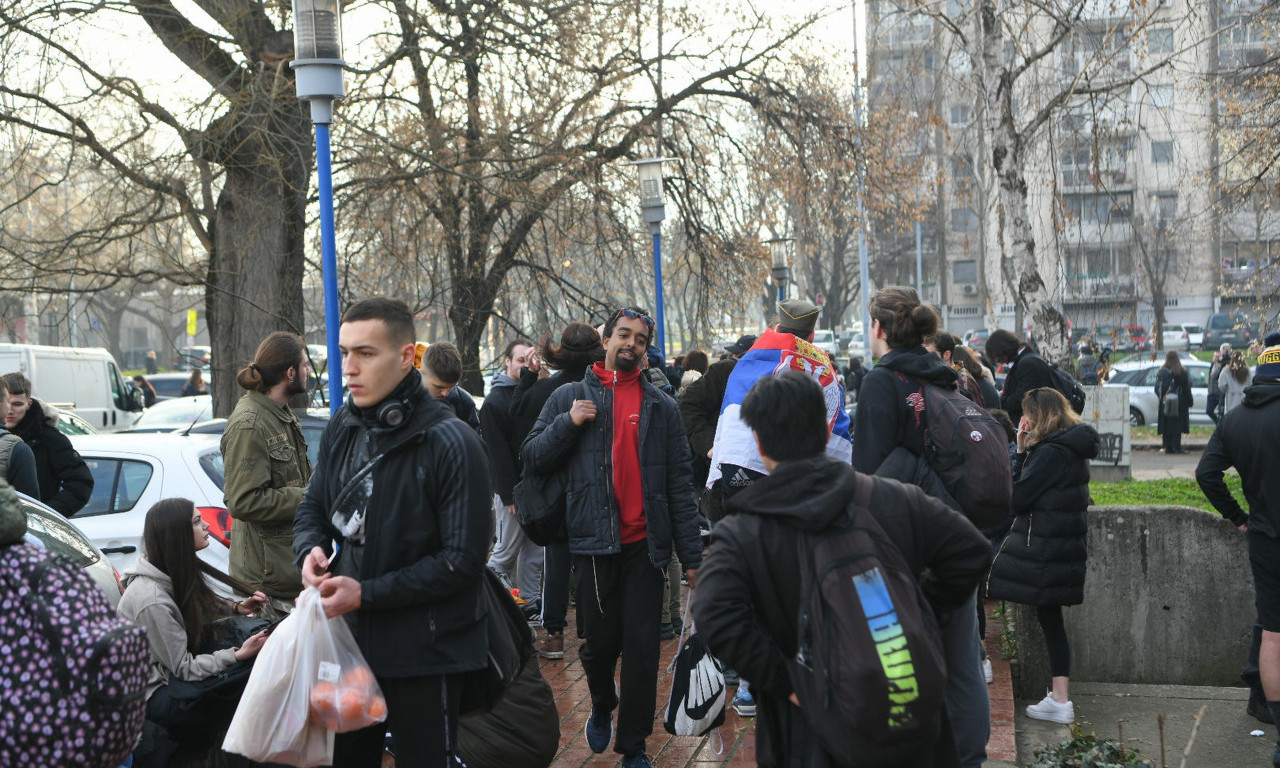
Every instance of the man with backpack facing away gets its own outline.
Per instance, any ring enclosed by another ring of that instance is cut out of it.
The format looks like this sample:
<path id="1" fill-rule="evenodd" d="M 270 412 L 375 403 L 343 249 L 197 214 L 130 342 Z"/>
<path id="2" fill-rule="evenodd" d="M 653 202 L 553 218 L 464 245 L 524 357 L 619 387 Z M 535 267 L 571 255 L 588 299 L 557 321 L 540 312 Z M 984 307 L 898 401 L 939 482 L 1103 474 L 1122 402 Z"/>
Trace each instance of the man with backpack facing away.
<path id="1" fill-rule="evenodd" d="M 826 454 L 828 424 L 821 389 L 810 377 L 796 371 L 759 379 L 742 404 L 742 416 L 751 429 L 769 473 L 732 497 L 728 515 L 715 530 L 692 607 L 698 630 L 716 656 L 752 680 L 757 700 L 757 764 L 761 766 L 832 766 L 849 764 L 931 766 L 956 766 L 956 756 L 943 715 L 941 645 L 929 610 L 915 599 L 914 582 L 927 570 L 929 577 L 919 586 L 935 610 L 958 610 L 975 589 L 990 560 L 990 544 L 964 517 L 911 485 L 865 476 Z M 839 540 L 853 525 L 884 533 L 892 547 L 879 549 L 878 576 L 900 588 L 887 593 L 899 597 L 892 604 L 906 637 L 912 641 L 910 663 L 883 667 L 893 680 L 909 666 L 915 678 L 911 685 L 875 689 L 824 688 L 816 668 L 831 658 L 844 669 L 887 665 L 875 650 L 857 645 L 882 610 L 866 608 L 852 589 L 847 603 L 828 604 L 836 627 L 846 616 L 862 624 L 855 633 L 827 635 L 815 627 L 802 634 L 798 610 L 811 604 L 801 590 L 810 580 L 804 568 L 826 569 L 818 543 Z M 921 697 L 901 704 L 921 725 L 918 731 L 899 720 L 897 727 L 879 719 L 833 718 L 844 726 L 833 729 L 831 713 L 870 707 L 914 685 Z M 831 705 L 823 705 L 823 692 L 831 694 Z M 857 753 L 841 748 L 861 743 Z M 806 664 L 797 656 L 807 645 Z"/>

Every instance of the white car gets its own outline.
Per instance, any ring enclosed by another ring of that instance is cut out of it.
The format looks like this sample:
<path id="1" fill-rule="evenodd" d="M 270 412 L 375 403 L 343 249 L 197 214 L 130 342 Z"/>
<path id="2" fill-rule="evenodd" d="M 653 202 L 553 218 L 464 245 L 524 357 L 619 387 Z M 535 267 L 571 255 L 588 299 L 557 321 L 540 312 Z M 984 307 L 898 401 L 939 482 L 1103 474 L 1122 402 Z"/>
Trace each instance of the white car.
<path id="1" fill-rule="evenodd" d="M 228 571 L 230 517 L 223 498 L 223 464 L 218 435 L 116 434 L 72 436 L 70 441 L 86 463 L 94 478 L 94 488 L 89 502 L 70 521 L 122 571 L 141 555 L 143 526 L 148 508 L 161 499 L 175 497 L 190 498 L 210 526 L 210 545 L 199 553 L 201 558 L 224 574 Z"/>
<path id="2" fill-rule="evenodd" d="M 124 589 L 119 574 L 104 554 L 73 525 L 60 514 L 41 503 L 22 494 L 18 494 L 27 518 L 27 531 L 24 537 L 24 542 L 40 549 L 68 558 L 77 566 L 83 568 L 107 597 L 113 607 L 118 603 Z"/>
<path id="3" fill-rule="evenodd" d="M 147 409 L 143 413 L 125 432 L 138 433 L 171 432 L 210 419 L 212 415 L 212 399 L 210 395 L 173 398 L 159 402 Z"/>
<path id="4" fill-rule="evenodd" d="M 1154 385 L 1162 363 L 1147 361 L 1126 362 L 1114 364 L 1108 372 L 1104 386 L 1129 385 L 1130 421 L 1132 426 L 1154 425 L 1158 422 L 1159 400 L 1155 393 Z M 1193 396 L 1193 400 L 1189 416 L 1191 424 L 1212 426 L 1213 422 L 1205 412 L 1207 404 L 1207 385 L 1211 364 L 1197 360 L 1184 357 L 1180 360 L 1189 373 Z"/>
<path id="5" fill-rule="evenodd" d="M 1203 345 L 1204 333 L 1203 327 L 1197 324 L 1189 323 L 1172 323 L 1163 327 L 1162 338 L 1165 350 L 1198 349 Z"/>
<path id="6" fill-rule="evenodd" d="M 818 329 L 814 331 L 813 345 L 818 348 L 823 350 L 834 360 L 839 352 L 839 346 L 835 336 L 835 332 L 828 329 Z"/>

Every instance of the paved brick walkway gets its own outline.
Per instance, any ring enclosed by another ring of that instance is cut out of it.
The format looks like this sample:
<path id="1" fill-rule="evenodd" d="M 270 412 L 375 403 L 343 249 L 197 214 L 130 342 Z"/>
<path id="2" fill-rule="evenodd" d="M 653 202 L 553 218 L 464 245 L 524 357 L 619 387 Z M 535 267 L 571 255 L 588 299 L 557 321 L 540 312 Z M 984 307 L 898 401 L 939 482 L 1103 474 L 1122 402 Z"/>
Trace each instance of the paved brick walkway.
<path id="1" fill-rule="evenodd" d="M 755 765 L 754 729 L 752 719 L 739 717 L 730 707 L 722 732 L 724 743 L 721 754 L 714 751 L 711 737 L 675 737 L 666 733 L 662 721 L 671 686 L 670 677 L 666 671 L 677 649 L 677 640 L 664 641 L 659 671 L 658 698 L 659 711 L 655 713 L 653 732 L 647 743 L 647 751 L 658 768 L 711 768 L 715 766 L 743 767 Z M 591 752 L 582 732 L 590 711 L 590 700 L 586 677 L 578 658 L 579 641 L 575 636 L 572 610 L 566 635 L 566 654 L 563 660 L 540 660 L 541 671 L 552 687 L 561 719 L 561 749 L 552 768 L 617 768 L 621 756 L 611 752 L 598 755 Z M 1015 764 L 1014 705 L 1009 666 L 999 655 L 997 639 L 1003 627 L 999 621 L 988 621 L 986 644 L 993 660 L 994 682 L 989 689 L 991 697 L 992 736 L 988 746 L 989 760 Z"/>

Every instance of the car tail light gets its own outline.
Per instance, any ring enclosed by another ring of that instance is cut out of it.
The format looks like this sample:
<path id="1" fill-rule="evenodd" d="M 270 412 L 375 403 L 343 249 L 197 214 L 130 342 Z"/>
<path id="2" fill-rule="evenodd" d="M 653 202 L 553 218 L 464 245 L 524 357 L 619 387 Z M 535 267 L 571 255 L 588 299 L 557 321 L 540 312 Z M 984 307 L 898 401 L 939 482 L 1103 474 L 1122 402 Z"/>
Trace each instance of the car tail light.
<path id="1" fill-rule="evenodd" d="M 208 525 L 210 535 L 225 545 L 229 547 L 233 521 L 227 509 L 219 507 L 199 507 L 198 509 L 204 522 Z"/>
<path id="2" fill-rule="evenodd" d="M 119 570 L 112 566 L 112 570 L 120 593 L 123 596 L 125 589 Z"/>

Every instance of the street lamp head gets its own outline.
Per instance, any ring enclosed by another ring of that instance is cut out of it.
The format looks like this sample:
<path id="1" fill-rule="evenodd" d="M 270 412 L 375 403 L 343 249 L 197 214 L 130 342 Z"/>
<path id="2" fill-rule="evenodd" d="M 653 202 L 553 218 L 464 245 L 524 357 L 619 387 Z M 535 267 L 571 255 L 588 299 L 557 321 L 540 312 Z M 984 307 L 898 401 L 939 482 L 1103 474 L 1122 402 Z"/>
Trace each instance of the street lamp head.
<path id="1" fill-rule="evenodd" d="M 341 11 L 339 0 L 293 0 L 295 58 L 291 65 L 295 71 L 297 97 L 311 101 L 312 123 L 328 125 L 332 120 L 332 102 L 346 95 L 343 77 L 344 62 L 342 58 Z"/>
<path id="2" fill-rule="evenodd" d="M 656 226 L 665 219 L 665 202 L 663 196 L 663 179 L 662 164 L 673 158 L 644 158 L 627 164 L 637 167 L 640 184 L 641 205 L 644 221 L 652 226 Z"/>

